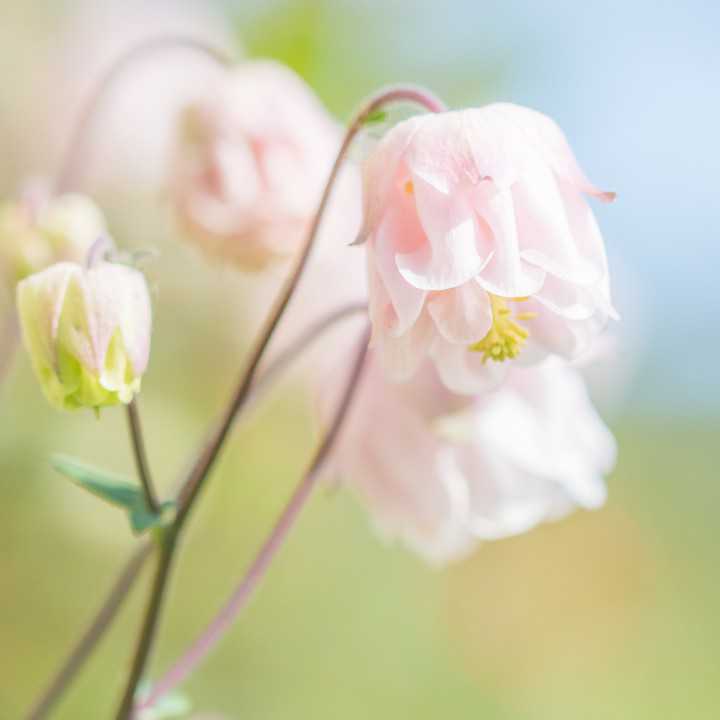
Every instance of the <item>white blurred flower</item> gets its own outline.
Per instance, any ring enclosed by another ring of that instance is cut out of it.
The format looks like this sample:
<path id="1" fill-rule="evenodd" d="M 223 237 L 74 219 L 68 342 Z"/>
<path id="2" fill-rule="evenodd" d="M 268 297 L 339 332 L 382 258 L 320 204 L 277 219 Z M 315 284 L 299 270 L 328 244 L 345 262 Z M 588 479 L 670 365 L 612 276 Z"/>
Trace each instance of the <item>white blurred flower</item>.
<path id="1" fill-rule="evenodd" d="M 592 406 L 580 375 L 557 357 L 531 368 L 513 367 L 501 389 L 470 401 L 446 391 L 428 362 L 412 381 L 395 385 L 385 379 L 378 360 L 373 357 L 334 456 L 333 469 L 363 499 L 384 535 L 398 538 L 433 562 L 443 562 L 465 554 L 480 540 L 492 540 L 526 531 L 540 523 L 561 517 L 578 507 L 595 508 L 603 504 L 606 494 L 604 476 L 614 467 L 616 443 Z"/>

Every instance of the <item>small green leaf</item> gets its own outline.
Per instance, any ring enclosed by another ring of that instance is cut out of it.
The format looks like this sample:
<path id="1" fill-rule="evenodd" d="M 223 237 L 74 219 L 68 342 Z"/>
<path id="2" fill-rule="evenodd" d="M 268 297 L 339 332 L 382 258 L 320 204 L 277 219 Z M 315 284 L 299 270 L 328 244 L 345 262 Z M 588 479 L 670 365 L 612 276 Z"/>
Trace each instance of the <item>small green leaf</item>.
<path id="1" fill-rule="evenodd" d="M 133 533 L 139 534 L 150 528 L 167 526 L 174 519 L 175 502 L 170 501 L 163 503 L 158 513 L 154 513 L 147 505 L 142 489 L 124 477 L 85 464 L 71 457 L 58 455 L 52 458 L 53 467 L 81 487 L 103 500 L 126 511 Z"/>
<path id="2" fill-rule="evenodd" d="M 162 502 L 158 513 L 154 513 L 145 506 L 143 497 L 143 505 L 130 511 L 129 518 L 132 529 L 134 533 L 139 534 L 151 528 L 162 527 L 167 527 L 174 521 L 176 505 L 173 501 Z"/>
<path id="3" fill-rule="evenodd" d="M 388 113 L 383 110 L 375 110 L 368 115 L 365 119 L 364 124 L 367 125 L 374 125 L 382 123 L 386 121 L 388 117 Z"/>
<path id="4" fill-rule="evenodd" d="M 53 467 L 59 472 L 72 480 L 77 484 L 109 503 L 123 508 L 127 510 L 131 510 L 144 505 L 141 489 L 123 477 L 108 472 L 104 470 L 89 466 L 71 457 L 58 455 L 52 458 Z"/>

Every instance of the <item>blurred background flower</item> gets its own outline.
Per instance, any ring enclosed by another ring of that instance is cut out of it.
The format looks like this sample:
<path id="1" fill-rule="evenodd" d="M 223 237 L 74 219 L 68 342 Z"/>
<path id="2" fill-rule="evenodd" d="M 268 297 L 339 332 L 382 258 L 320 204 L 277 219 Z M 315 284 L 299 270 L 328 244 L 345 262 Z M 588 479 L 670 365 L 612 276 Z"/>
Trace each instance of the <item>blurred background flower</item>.
<path id="1" fill-rule="evenodd" d="M 502 391 L 470 400 L 448 392 L 428 361 L 412 380 L 398 384 L 389 382 L 373 352 L 332 462 L 336 482 L 349 485 L 365 502 L 381 533 L 391 540 L 398 539 L 430 561 L 440 565 L 468 554 L 478 541 L 499 539 L 525 532 L 540 523 L 560 519 L 578 507 L 596 509 L 606 501 L 604 476 L 613 469 L 616 453 L 614 439 L 596 415 L 579 374 L 556 357 L 531 367 L 513 367 L 508 374 Z"/>
<path id="2" fill-rule="evenodd" d="M 341 121 L 378 84 L 402 80 L 425 83 L 455 106 L 507 100 L 539 109 L 558 121 L 590 177 L 620 194 L 613 207 L 594 206 L 609 249 L 615 303 L 623 315 L 615 346 L 619 362 L 595 383 L 598 404 L 613 409 L 608 419 L 620 443 L 619 467 L 609 479 L 609 506 L 485 547 L 449 571 L 433 572 L 404 549 L 385 547 L 368 529 L 364 512 L 346 491 L 318 494 L 243 620 L 186 688 L 196 708 L 241 718 L 438 717 L 539 720 L 631 718 L 714 718 L 720 703 L 718 533 L 717 437 L 720 430 L 720 381 L 713 360 L 720 340 L 714 329 L 716 269 L 720 261 L 716 198 L 720 101 L 712 89 L 720 72 L 719 7 L 697 0 L 677 4 L 605 2 L 597 3 L 454 0 L 450 3 L 306 0 L 131 3 L 33 2 L 6 2 L 0 27 L 0 150 L 0 189 L 11 199 L 29 175 L 52 173 L 90 81 L 126 43 L 125 23 L 98 19 L 139 12 L 133 26 L 144 32 L 185 29 L 250 55 L 280 59 L 300 74 Z M 124 520 L 51 473 L 46 457 L 59 449 L 122 472 L 132 470 L 121 412 L 60 422 L 43 400 L 26 361 L 18 359 L 0 390 L 0 468 L 4 486 L 0 515 L 0 637 L 0 718 L 20 718 L 79 632 L 131 546 Z M 153 466 L 167 489 L 214 412 L 218 411 L 261 314 L 257 282 L 210 263 L 177 239 L 168 206 L 156 202 L 175 112 L 156 130 L 170 64 L 197 89 L 198 59 L 179 55 L 126 84 L 149 89 L 111 109 L 97 126 L 82 189 L 98 194 L 119 245 L 160 250 L 163 259 L 146 267 L 156 291 L 154 350 L 141 399 Z M 167 666 L 227 594 L 286 497 L 317 436 L 302 392 L 288 380 L 238 429 L 189 533 L 153 673 Z M 144 597 L 138 592 L 56 715 L 59 719 L 110 716 Z M 335 239 L 342 246 L 352 238 L 338 221 Z"/>
<path id="3" fill-rule="evenodd" d="M 239 54 L 232 26 L 227 24 L 221 8 L 195 0 L 155 0 L 149 4 L 140 0 L 102 3 L 83 0 L 58 11 L 45 50 L 44 63 L 38 69 L 32 117 L 38 131 L 30 150 L 34 162 L 46 168 L 48 159 L 59 162 L 70 134 L 82 111 L 83 103 L 112 64 L 129 50 L 153 37 L 181 34 Z M 140 183 L 144 186 L 160 182 L 166 174 L 177 115 L 182 107 L 203 94 L 208 84 L 218 79 L 218 68 L 206 58 L 179 50 L 167 54 L 159 64 L 150 55 L 122 76 L 109 94 L 91 128 L 93 148 L 82 168 L 80 180 L 92 186 Z"/>
<path id="4" fill-rule="evenodd" d="M 187 234 L 211 256 L 246 269 L 261 269 L 270 263 L 293 255 L 301 247 L 341 142 L 341 130 L 303 81 L 283 65 L 265 60 L 241 64 L 222 77 L 204 96 L 183 111 L 169 181 L 176 210 Z"/>

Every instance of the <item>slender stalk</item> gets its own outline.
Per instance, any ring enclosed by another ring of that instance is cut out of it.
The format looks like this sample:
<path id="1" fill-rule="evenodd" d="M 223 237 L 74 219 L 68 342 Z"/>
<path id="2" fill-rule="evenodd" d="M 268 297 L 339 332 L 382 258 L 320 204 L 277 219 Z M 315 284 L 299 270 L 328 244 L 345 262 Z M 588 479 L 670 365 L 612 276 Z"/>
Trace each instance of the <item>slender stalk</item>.
<path id="1" fill-rule="evenodd" d="M 26 720 L 43 720 L 63 695 L 116 616 L 140 571 L 151 554 L 154 543 L 145 542 L 128 560 L 101 607 L 85 632 L 43 694 L 29 712 Z M 250 398 L 253 403 L 265 392 L 277 377 L 313 343 L 319 339 L 325 332 L 344 320 L 367 311 L 367 305 L 358 303 L 346 305 L 322 317 L 308 328 L 297 338 L 288 344 L 268 366 L 254 384 Z"/>
<path id="2" fill-rule="evenodd" d="M 84 165 L 86 158 L 87 143 L 93 121 L 99 109 L 118 79 L 130 68 L 157 54 L 168 51 L 190 51 L 208 59 L 224 68 L 231 64 L 231 58 L 225 52 L 192 37 L 168 35 L 152 38 L 131 48 L 118 58 L 98 80 L 81 112 L 62 160 L 56 181 L 56 191 L 60 193 L 72 189 L 77 184 L 79 172 Z"/>
<path id="3" fill-rule="evenodd" d="M 339 173 L 353 140 L 364 126 L 368 118 L 389 103 L 401 101 L 415 102 L 434 112 L 444 109 L 442 103 L 430 94 L 416 87 L 398 87 L 385 90 L 367 102 L 355 116 L 346 132 L 323 192 L 319 205 L 292 271 L 276 299 L 267 320 L 251 353 L 237 388 L 220 422 L 199 455 L 197 460 L 178 496 L 178 511 L 171 530 L 173 541 L 169 543 L 167 569 L 158 575 L 158 585 L 167 581 L 172 558 L 179 537 L 222 448 L 236 417 L 249 396 L 251 387 L 266 351 L 285 311 L 288 306 L 309 259 L 319 229 Z M 149 604 L 138 650 L 129 681 L 124 694 L 118 719 L 123 719 L 122 711 L 131 705 L 152 644 L 143 640 L 146 635 L 153 636 L 159 615 L 160 602 Z M 152 597 L 158 596 L 162 600 L 163 589 L 156 585 Z"/>
<path id="4" fill-rule="evenodd" d="M 257 588 L 284 542 L 311 494 L 324 464 L 333 448 L 347 416 L 359 385 L 367 352 L 369 333 L 367 328 L 362 337 L 360 349 L 328 431 L 315 453 L 305 473 L 271 532 L 247 571 L 225 605 L 206 628 L 198 639 L 152 689 L 148 697 L 137 707 L 138 711 L 150 708 L 157 700 L 183 682 L 202 661 L 231 627 Z"/>
<path id="5" fill-rule="evenodd" d="M 266 390 L 281 373 L 308 348 L 326 332 L 348 318 L 367 313 L 369 307 L 364 303 L 349 303 L 321 317 L 308 327 L 295 339 L 288 344 L 267 367 L 252 386 L 248 401 L 253 404 Z M 246 405 L 242 410 L 245 414 L 251 407 Z"/>
<path id="6" fill-rule="evenodd" d="M 161 610 L 168 586 L 168 581 L 172 565 L 177 536 L 170 527 L 161 541 L 157 567 L 143 624 L 139 637 L 124 695 L 116 715 L 116 720 L 128 720 L 131 716 L 137 687 L 142 678 L 146 663 L 156 636 Z"/>
<path id="7" fill-rule="evenodd" d="M 144 493 L 147 506 L 154 513 L 158 513 L 160 506 L 153 485 L 143 437 L 142 428 L 137 402 L 134 398 L 127 407 L 127 415 L 134 456 L 138 474 Z"/>
<path id="8" fill-rule="evenodd" d="M 60 671 L 27 715 L 27 720 L 43 720 L 54 706 L 77 673 L 90 653 L 101 639 L 110 623 L 121 607 L 145 561 L 150 556 L 154 545 L 146 541 L 128 560 L 99 611 L 74 648 Z"/>

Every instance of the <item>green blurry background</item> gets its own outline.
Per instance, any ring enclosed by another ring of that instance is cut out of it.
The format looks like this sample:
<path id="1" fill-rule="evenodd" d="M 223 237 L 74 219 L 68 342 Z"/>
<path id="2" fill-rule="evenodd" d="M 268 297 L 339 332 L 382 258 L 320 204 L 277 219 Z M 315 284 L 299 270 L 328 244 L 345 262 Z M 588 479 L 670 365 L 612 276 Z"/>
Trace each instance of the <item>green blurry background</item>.
<path id="1" fill-rule="evenodd" d="M 510 99 L 535 106 L 560 119 L 590 176 L 620 192 L 620 202 L 597 210 L 608 241 L 624 323 L 617 332 L 621 350 L 615 369 L 594 380 L 597 399 L 620 442 L 620 463 L 611 477 L 609 506 L 510 540 L 483 546 L 468 561 L 435 571 L 399 547 L 388 547 L 376 537 L 361 507 L 345 492 L 317 494 L 243 619 L 185 687 L 197 709 L 246 720 L 392 717 L 551 720 L 609 718 L 717 718 L 720 706 L 720 574 L 717 563 L 718 454 L 720 407 L 714 350 L 718 349 L 713 269 L 720 263 L 715 171 L 718 99 L 706 79 L 717 76 L 719 52 L 712 36 L 720 11 L 706 4 L 537 2 L 327 2 L 206 3 L 190 25 L 252 54 L 279 58 L 303 74 L 338 118 L 345 119 L 362 96 L 385 82 L 408 80 L 427 84 L 455 105 Z M 20 719 L 76 639 L 133 545 L 123 518 L 52 473 L 47 457 L 58 450 L 129 473 L 132 469 L 122 412 L 61 416 L 47 407 L 29 372 L 27 359 L 19 354 L 0 394 L 0 720 Z M 238 370 L 258 312 L 247 312 L 246 279 L 205 263 L 192 249 L 179 245 L 162 202 L 136 182 L 92 185 L 107 207 L 117 236 L 131 245 L 159 247 L 163 260 L 147 267 L 156 291 L 155 349 L 141 398 L 152 463 L 167 489 L 222 402 Z M 186 646 L 225 598 L 285 501 L 315 440 L 304 394 L 291 378 L 234 435 L 187 536 L 153 666 L 157 674 Z M 0 37 L 1 184 L 6 194 L 14 193 L 28 172 L 49 171 L 62 143 L 52 132 L 68 109 L 48 88 L 47 76 L 73 35 L 75 16 L 113 3 L 5 2 Z M 118 621 L 56 713 L 59 719 L 109 718 L 123 682 L 144 597 L 144 587 L 136 589 Z M 187 2 L 165 2 L 168 18 L 194 12 Z M 92 55 L 70 67 L 80 76 L 89 71 Z M 98 25 L 98 38 L 119 28 Z M 151 4 L 134 3 L 140 18 Z"/>

